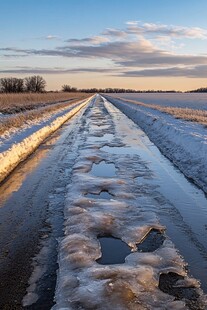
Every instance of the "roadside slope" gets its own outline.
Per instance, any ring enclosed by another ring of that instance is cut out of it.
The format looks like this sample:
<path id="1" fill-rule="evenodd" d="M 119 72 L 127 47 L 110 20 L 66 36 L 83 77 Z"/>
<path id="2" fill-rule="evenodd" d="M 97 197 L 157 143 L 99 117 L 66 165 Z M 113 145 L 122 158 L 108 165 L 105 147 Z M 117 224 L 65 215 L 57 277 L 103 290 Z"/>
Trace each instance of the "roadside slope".
<path id="1" fill-rule="evenodd" d="M 52 119 L 39 125 L 39 129 L 36 128 L 35 124 L 29 128 L 25 130 L 22 135 L 18 133 L 9 139 L 5 142 L 5 144 L 3 140 L 1 147 L 2 151 L 0 154 L 0 163 L 1 161 L 0 170 L 0 182 L 4 180 L 17 165 L 28 156 L 39 146 L 41 142 L 45 139 L 52 133 L 57 130 L 60 126 L 73 116 L 82 108 L 91 101 L 93 97 L 91 97 L 86 100 L 79 101 L 67 108 L 61 113 L 56 113 L 53 117 L 53 121 Z"/>

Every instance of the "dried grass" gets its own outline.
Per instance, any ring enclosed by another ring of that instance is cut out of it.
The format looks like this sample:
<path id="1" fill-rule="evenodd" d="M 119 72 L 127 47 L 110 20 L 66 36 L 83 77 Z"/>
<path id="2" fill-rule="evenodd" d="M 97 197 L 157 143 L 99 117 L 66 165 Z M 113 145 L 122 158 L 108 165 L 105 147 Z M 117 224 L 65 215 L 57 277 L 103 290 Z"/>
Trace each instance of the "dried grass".
<path id="1" fill-rule="evenodd" d="M 92 95 L 86 94 L 80 94 L 78 99 L 78 95 L 74 100 L 71 96 L 71 100 L 66 102 L 62 102 L 50 104 L 48 103 L 44 106 L 45 105 L 40 106 L 38 103 L 38 109 L 34 102 L 33 109 L 31 110 L 27 110 L 23 113 L 20 112 L 4 118 L 4 117 L 0 119 L 0 133 L 1 135 L 8 131 L 12 129 L 19 128 L 25 124 L 35 120 L 40 120 L 53 112 L 60 111 L 68 107 L 73 103 L 80 100 L 87 98 Z"/>
<path id="2" fill-rule="evenodd" d="M 31 110 L 36 108 L 39 107 L 45 106 L 49 104 L 53 104 L 59 102 L 67 100 L 76 99 L 80 99 L 85 98 L 89 95 L 82 93 L 67 93 L 55 92 L 53 93 L 36 93 L 4 94 L 0 94 L 0 112 L 4 114 L 11 114 L 25 111 L 26 110 Z"/>

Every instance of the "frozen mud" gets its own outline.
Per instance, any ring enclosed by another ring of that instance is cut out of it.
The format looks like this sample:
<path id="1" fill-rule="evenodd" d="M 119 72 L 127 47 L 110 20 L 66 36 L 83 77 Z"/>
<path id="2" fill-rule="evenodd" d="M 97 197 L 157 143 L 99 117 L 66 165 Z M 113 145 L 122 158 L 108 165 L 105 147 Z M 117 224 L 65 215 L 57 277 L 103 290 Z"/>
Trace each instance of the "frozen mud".
<path id="1" fill-rule="evenodd" d="M 156 185 L 137 185 L 136 178 L 153 179 L 153 173 L 150 169 L 149 162 L 145 160 L 133 150 L 133 139 L 130 128 L 127 123 L 119 123 L 116 117 L 117 112 L 108 102 L 103 100 L 100 96 L 96 96 L 95 102 L 89 111 L 82 137 L 82 145 L 79 150 L 79 155 L 73 168 L 73 173 L 68 185 L 64 214 L 65 218 L 65 225 L 64 238 L 60 241 L 59 250 L 59 266 L 54 309 L 115 309 L 119 310 L 134 309 L 177 309 L 206 309 L 206 298 L 201 289 L 199 282 L 187 274 L 185 262 L 167 235 L 166 227 L 160 224 L 158 212 L 162 196 L 157 197 Z M 125 246 L 121 261 L 115 261 L 110 252 L 119 242 L 120 251 Z M 108 192 L 114 198 L 104 197 L 95 197 L 104 192 Z M 171 281 L 164 278 L 170 275 L 177 275 L 176 280 Z M 99 262 L 104 255 L 109 255 L 109 259 L 102 264 Z M 107 242 L 111 242 L 111 250 L 109 246 L 104 247 Z M 118 152 L 119 148 L 125 151 Z M 122 126 L 122 131 L 118 130 Z M 163 204 L 167 204 L 166 200 Z"/>

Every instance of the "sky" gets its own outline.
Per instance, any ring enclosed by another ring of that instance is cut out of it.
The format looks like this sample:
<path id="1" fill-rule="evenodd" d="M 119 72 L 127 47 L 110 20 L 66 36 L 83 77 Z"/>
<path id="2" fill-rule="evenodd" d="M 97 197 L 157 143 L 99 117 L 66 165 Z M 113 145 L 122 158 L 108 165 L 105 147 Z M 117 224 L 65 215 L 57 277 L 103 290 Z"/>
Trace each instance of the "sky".
<path id="1" fill-rule="evenodd" d="M 152 89 L 175 90 L 188 90 L 207 86 L 207 0 L 201 0 L 107 0 L 0 0 L 0 77 L 24 77 L 34 75 L 42 75 L 47 82 L 47 90 L 59 90 L 65 84 L 80 88 L 88 88 L 93 87 L 100 88 L 113 87 L 143 90 Z"/>

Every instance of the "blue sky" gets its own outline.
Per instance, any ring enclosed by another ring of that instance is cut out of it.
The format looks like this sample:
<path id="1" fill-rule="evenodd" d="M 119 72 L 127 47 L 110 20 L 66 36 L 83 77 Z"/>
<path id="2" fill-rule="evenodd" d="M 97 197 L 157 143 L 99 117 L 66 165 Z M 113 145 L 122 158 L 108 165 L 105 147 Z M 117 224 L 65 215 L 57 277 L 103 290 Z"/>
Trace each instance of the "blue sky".
<path id="1" fill-rule="evenodd" d="M 48 89 L 59 89 L 63 83 L 81 87 L 122 87 L 142 89 L 167 89 L 171 88 L 184 89 L 205 86 L 207 77 L 207 1 L 201 0 L 197 1 L 187 0 L 178 1 L 160 0 L 67 0 L 10 0 L 4 1 L 0 0 L 1 15 L 0 22 L 0 77 L 7 76 L 27 76 L 33 74 L 42 74 L 48 82 Z"/>

